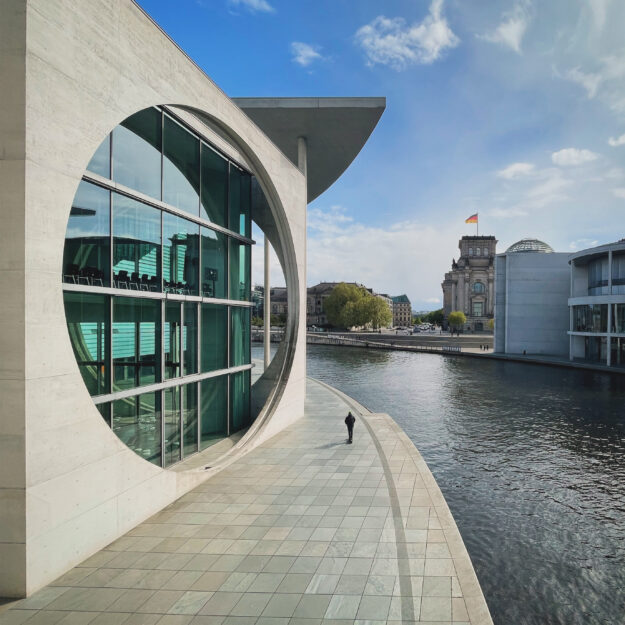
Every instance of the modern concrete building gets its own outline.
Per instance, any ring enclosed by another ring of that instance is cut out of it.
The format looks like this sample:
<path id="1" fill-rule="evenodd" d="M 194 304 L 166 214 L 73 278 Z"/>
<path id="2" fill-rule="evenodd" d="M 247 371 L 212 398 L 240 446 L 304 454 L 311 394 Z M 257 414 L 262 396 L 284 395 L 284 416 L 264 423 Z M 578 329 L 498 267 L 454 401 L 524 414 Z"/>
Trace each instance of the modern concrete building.
<path id="1" fill-rule="evenodd" d="M 392 297 L 393 326 L 408 326 L 412 324 L 412 310 L 411 303 L 406 294 Z"/>
<path id="2" fill-rule="evenodd" d="M 603 245 L 578 252 L 570 256 L 570 296 L 567 302 L 570 308 L 569 355 L 571 360 L 579 360 L 598 363 L 614 367 L 625 367 L 625 238 L 617 242 Z"/>
<path id="3" fill-rule="evenodd" d="M 74 3 L 61 0 L 3 0 L 0 24 L 0 81 L 2 85 L 0 125 L 0 279 L 4 292 L 0 338 L 0 596 L 26 596 L 86 558 L 303 415 L 305 379 L 306 279 L 306 205 L 336 181 L 364 144 L 384 110 L 384 99 L 291 99 L 233 100 L 227 97 L 135 3 L 125 0 Z M 251 388 L 250 325 L 251 219 L 256 222 L 277 253 L 286 280 L 288 315 L 284 341 L 262 377 Z M 229 453 L 220 459 L 216 451 L 227 438 Z"/>
<path id="4" fill-rule="evenodd" d="M 452 270 L 446 273 L 442 284 L 443 294 L 444 327 L 450 311 L 463 311 L 468 319 L 465 325 L 465 331 L 484 331 L 487 327 L 488 321 L 493 318 L 494 308 L 494 262 L 497 241 L 494 236 L 463 236 L 459 242 L 460 256 L 458 260 L 452 260 Z"/>
<path id="5" fill-rule="evenodd" d="M 567 301 L 569 289 L 569 254 L 554 252 L 550 246 L 536 239 L 524 239 L 509 247 L 505 253 L 497 255 L 495 261 L 495 326 L 494 351 L 499 353 L 516 354 L 537 354 L 564 356 L 568 353 L 568 339 L 566 331 L 568 324 L 568 312 Z"/>

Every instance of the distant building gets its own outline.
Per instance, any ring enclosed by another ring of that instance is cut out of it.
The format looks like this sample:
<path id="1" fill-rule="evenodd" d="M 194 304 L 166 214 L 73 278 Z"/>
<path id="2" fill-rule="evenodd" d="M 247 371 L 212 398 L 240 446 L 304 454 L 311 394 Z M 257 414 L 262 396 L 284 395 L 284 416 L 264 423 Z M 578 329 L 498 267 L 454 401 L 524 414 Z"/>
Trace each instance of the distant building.
<path id="1" fill-rule="evenodd" d="M 625 367 L 625 238 L 617 242 L 603 245 L 578 252 L 570 256 L 570 297 L 567 302 L 570 308 L 569 354 L 571 360 L 581 360 L 598 363 L 614 367 Z"/>
<path id="2" fill-rule="evenodd" d="M 412 324 L 412 312 L 411 303 L 406 294 L 392 297 L 393 326 L 407 326 Z"/>
<path id="3" fill-rule="evenodd" d="M 566 332 L 570 322 L 567 301 L 569 290 L 570 274 L 568 253 L 556 253 L 547 243 L 534 239 L 524 239 L 510 246 L 505 253 L 497 255 L 495 261 L 495 329 L 494 352 L 511 354 L 539 354 L 565 356 L 569 353 L 569 339 Z"/>
<path id="4" fill-rule="evenodd" d="M 288 311 L 287 292 L 286 287 L 272 287 L 270 290 L 270 307 L 272 315 L 286 315 Z"/>
<path id="5" fill-rule="evenodd" d="M 486 329 L 488 321 L 493 318 L 494 310 L 494 262 L 497 241 L 494 236 L 463 236 L 459 242 L 460 256 L 458 261 L 452 260 L 452 270 L 446 273 L 442 284 L 443 294 L 443 303 L 444 323 L 446 327 L 449 313 L 453 311 L 463 311 L 468 319 L 464 329 L 472 331 L 482 331 Z"/>

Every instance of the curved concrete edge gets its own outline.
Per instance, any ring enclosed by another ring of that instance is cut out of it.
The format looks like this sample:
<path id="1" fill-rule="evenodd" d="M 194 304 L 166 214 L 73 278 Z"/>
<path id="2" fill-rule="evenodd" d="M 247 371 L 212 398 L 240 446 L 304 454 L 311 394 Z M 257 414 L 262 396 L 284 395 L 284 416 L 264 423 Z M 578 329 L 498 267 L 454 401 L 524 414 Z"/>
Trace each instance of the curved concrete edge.
<path id="1" fill-rule="evenodd" d="M 350 409 L 356 412 L 366 426 L 379 451 L 383 465 L 390 467 L 393 481 L 396 485 L 401 484 L 400 471 L 402 467 L 393 463 L 392 458 L 388 458 L 378 434 L 385 429 L 390 430 L 402 445 L 404 450 L 412 460 L 421 478 L 425 484 L 429 496 L 434 504 L 435 510 L 452 557 L 471 625 L 493 625 L 493 621 L 471 560 L 456 523 L 444 497 L 429 467 L 414 444 L 403 430 L 390 415 L 383 413 L 374 413 L 351 397 L 331 386 L 309 376 L 307 379 L 325 388 L 343 400 Z"/>

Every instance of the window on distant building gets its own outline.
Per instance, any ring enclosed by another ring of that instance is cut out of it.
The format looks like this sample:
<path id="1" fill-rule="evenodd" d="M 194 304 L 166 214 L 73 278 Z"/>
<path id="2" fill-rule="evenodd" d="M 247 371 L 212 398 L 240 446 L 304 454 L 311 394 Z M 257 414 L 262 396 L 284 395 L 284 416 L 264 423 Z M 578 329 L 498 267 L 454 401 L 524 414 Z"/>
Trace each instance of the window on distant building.
<path id="1" fill-rule="evenodd" d="M 480 256 L 481 254 L 481 248 L 478 247 L 476 250 L 476 256 Z"/>
<path id="2" fill-rule="evenodd" d="M 473 248 L 471 247 L 469 247 L 469 256 L 473 256 Z"/>
<path id="3" fill-rule="evenodd" d="M 485 292 L 485 287 L 483 283 L 479 282 L 475 282 L 473 286 L 473 292 L 477 294 L 481 294 Z"/>

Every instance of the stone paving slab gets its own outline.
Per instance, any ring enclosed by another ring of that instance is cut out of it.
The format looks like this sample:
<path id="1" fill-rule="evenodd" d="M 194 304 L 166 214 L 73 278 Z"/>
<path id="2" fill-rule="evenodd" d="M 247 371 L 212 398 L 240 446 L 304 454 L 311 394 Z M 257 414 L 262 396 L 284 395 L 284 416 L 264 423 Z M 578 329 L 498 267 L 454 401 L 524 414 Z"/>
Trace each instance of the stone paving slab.
<path id="1" fill-rule="evenodd" d="M 374 414 L 324 384 L 309 379 L 305 417 L 249 453 L 42 590 L 0 614 L 0 624 L 129 625 L 387 625 L 418 623 L 457 625 L 493 625 L 490 615 L 461 537 L 434 478 L 411 441 L 388 415 Z M 343 420 L 349 408 L 357 415 L 353 445 L 347 445 Z"/>

